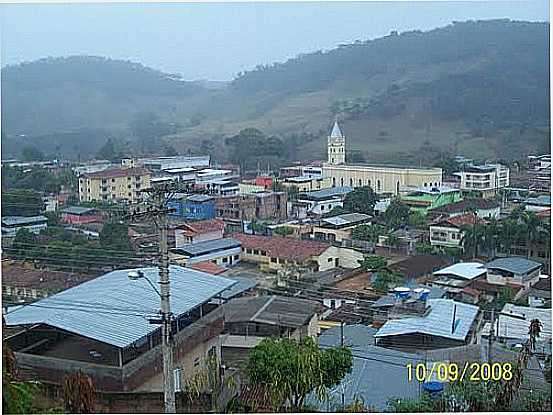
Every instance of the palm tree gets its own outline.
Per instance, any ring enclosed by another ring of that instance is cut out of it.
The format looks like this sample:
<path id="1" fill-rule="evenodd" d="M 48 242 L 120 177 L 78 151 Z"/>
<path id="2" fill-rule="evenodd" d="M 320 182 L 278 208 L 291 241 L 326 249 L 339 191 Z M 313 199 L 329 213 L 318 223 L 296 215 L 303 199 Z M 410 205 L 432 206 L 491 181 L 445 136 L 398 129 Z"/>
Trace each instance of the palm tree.
<path id="1" fill-rule="evenodd" d="M 517 238 L 520 232 L 520 227 L 516 221 L 512 219 L 506 219 L 501 225 L 499 231 L 499 235 L 500 243 L 503 247 L 508 257 L 510 254 L 511 248 L 514 242 Z"/>
<path id="2" fill-rule="evenodd" d="M 490 258 L 493 259 L 495 256 L 500 229 L 495 219 L 493 219 L 484 227 L 483 232 L 483 245 L 487 251 Z"/>
<path id="3" fill-rule="evenodd" d="M 527 258 L 530 258 L 532 244 L 536 242 L 538 238 L 539 228 L 541 223 L 539 218 L 532 212 L 525 211 L 521 214 L 520 218 L 524 226 L 526 239 Z"/>
<path id="4" fill-rule="evenodd" d="M 463 235 L 461 240 L 461 244 L 466 254 L 467 253 L 472 252 L 472 258 L 476 258 L 478 254 L 479 250 L 483 245 L 484 239 L 484 228 L 477 223 L 473 224 L 475 225 L 470 226 L 466 226 L 462 227 Z"/>

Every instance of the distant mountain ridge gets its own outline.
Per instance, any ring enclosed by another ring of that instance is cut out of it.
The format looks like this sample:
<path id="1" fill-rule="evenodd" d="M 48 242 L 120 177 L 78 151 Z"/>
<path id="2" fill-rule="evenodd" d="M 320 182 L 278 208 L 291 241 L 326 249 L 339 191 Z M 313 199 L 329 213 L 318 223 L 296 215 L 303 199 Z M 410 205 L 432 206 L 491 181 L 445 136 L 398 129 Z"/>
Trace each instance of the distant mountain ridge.
<path id="1" fill-rule="evenodd" d="M 412 31 L 339 47 L 327 52 L 315 52 L 241 74 L 231 82 L 189 81 L 130 62 L 94 57 L 47 58 L 34 62 L 2 68 L 2 124 L 9 150 L 15 154 L 24 142 L 41 144 L 35 136 L 52 136 L 86 130 L 101 130 L 94 144 L 88 143 L 86 154 L 103 145 L 109 134 L 122 137 L 131 144 L 150 139 L 174 146 L 179 152 L 197 151 L 201 140 L 217 141 L 244 128 L 255 127 L 267 133 L 286 137 L 292 134 L 313 133 L 320 135 L 320 141 L 310 141 L 298 149 L 297 158 L 317 155 L 324 157 L 325 133 L 335 115 L 342 120 L 350 151 L 356 151 L 368 161 L 421 162 L 420 150 L 496 158 L 536 151 L 549 146 L 549 24 L 494 20 L 460 22 L 426 32 Z M 152 125 L 172 125 L 162 134 L 139 134 L 133 127 L 145 115 L 161 119 Z"/>

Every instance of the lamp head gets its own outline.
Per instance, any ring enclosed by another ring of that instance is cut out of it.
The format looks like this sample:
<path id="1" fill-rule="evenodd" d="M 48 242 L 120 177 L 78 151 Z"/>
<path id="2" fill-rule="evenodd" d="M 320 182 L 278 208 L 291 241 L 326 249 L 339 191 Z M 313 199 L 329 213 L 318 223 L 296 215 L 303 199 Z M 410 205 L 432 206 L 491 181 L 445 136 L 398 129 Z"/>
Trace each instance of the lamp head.
<path id="1" fill-rule="evenodd" d="M 137 280 L 145 277 L 142 271 L 133 270 L 128 272 L 128 278 L 131 280 Z"/>

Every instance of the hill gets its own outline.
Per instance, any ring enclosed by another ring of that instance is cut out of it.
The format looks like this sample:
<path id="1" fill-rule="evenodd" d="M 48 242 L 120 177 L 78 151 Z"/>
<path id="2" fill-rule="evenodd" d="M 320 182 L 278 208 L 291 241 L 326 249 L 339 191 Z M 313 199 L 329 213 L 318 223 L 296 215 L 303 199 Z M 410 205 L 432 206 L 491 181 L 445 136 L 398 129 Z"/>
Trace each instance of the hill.
<path id="1" fill-rule="evenodd" d="M 287 140 L 293 135 L 295 150 L 286 152 L 300 158 L 323 157 L 326 131 L 335 115 L 342 119 L 350 150 L 366 161 L 417 162 L 429 163 L 440 153 L 459 153 L 475 157 L 510 158 L 549 148 L 549 24 L 494 20 L 461 22 L 426 32 L 412 31 L 342 46 L 326 52 L 319 51 L 243 73 L 230 83 L 186 82 L 176 76 L 161 73 L 137 64 L 94 57 L 77 57 L 50 59 L 2 68 L 2 123 L 10 149 L 20 149 L 23 133 L 25 143 L 48 143 L 53 136 L 87 130 L 89 146 L 99 148 L 110 135 L 119 138 L 138 151 L 160 151 L 169 144 L 180 152 L 216 151 L 222 160 L 228 152 L 221 138 L 252 127 Z M 318 137 L 302 143 L 297 136 Z M 90 135 L 98 137 L 91 146 Z"/>

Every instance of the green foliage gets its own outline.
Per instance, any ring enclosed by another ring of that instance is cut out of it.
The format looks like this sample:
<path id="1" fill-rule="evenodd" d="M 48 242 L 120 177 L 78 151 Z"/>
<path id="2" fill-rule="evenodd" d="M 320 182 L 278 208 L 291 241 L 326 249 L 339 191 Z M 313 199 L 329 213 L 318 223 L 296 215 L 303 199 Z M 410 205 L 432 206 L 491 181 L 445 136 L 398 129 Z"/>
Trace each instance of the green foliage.
<path id="1" fill-rule="evenodd" d="M 105 223 L 99 236 L 100 240 L 100 245 L 111 250 L 117 250 L 129 252 L 132 251 L 130 240 L 128 233 L 128 225 L 119 223 Z"/>
<path id="2" fill-rule="evenodd" d="M 125 150 L 121 143 L 117 142 L 114 138 L 110 137 L 106 141 L 104 145 L 98 150 L 97 156 L 102 159 L 111 160 L 117 160 L 125 157 Z"/>
<path id="3" fill-rule="evenodd" d="M 44 205 L 41 194 L 33 190 L 23 189 L 10 189 L 2 192 L 2 216 L 32 216 L 41 214 L 42 210 L 44 209 Z"/>
<path id="4" fill-rule="evenodd" d="M 39 167 L 35 167 L 30 169 L 12 168 L 5 165 L 2 169 L 2 190 L 15 189 L 21 189 L 34 190 L 38 192 L 57 193 L 63 185 L 69 188 L 76 183 L 76 178 L 69 168 L 59 174 L 54 174 L 48 170 Z"/>
<path id="5" fill-rule="evenodd" d="M 281 226 L 279 227 L 275 228 L 273 232 L 278 235 L 284 237 L 290 235 L 294 233 L 294 229 L 292 227 L 286 226 Z"/>
<path id="6" fill-rule="evenodd" d="M 379 271 L 387 266 L 387 259 L 381 256 L 365 256 L 363 260 L 361 262 L 360 260 L 360 265 L 364 270 L 369 271 Z"/>
<path id="7" fill-rule="evenodd" d="M 434 252 L 434 248 L 432 245 L 428 244 L 421 243 L 417 243 L 415 246 L 415 251 L 419 254 L 431 254 Z"/>
<path id="8" fill-rule="evenodd" d="M 331 217 L 344 214 L 350 213 L 350 212 L 342 207 L 339 206 L 335 206 L 335 207 L 331 209 L 332 210 L 322 215 L 323 218 Z"/>
<path id="9" fill-rule="evenodd" d="M 17 231 L 17 232 L 10 250 L 12 254 L 20 258 L 23 258 L 30 254 L 32 250 L 32 246 L 36 244 L 36 235 L 27 229 L 23 228 Z"/>
<path id="10" fill-rule="evenodd" d="M 454 259 L 454 260 L 458 260 L 461 258 L 462 254 L 462 249 L 455 247 L 444 247 L 443 252 L 444 250 L 444 254 Z"/>
<path id="11" fill-rule="evenodd" d="M 385 269 L 379 270 L 375 280 L 372 284 L 372 288 L 378 291 L 383 292 L 388 292 L 388 290 L 405 282 L 405 276 L 401 273 L 397 272 L 393 272 Z"/>
<path id="12" fill-rule="evenodd" d="M 445 176 L 450 176 L 455 172 L 459 171 L 460 166 L 459 165 L 455 160 L 454 158 L 449 155 L 442 155 L 442 156 L 436 163 L 435 161 L 434 167 L 437 167 L 442 168 L 444 177 Z"/>
<path id="13" fill-rule="evenodd" d="M 23 160 L 28 161 L 41 161 L 45 160 L 45 156 L 43 152 L 40 151 L 40 150 L 33 146 L 26 146 L 22 149 L 21 153 Z"/>
<path id="14" fill-rule="evenodd" d="M 395 228 L 401 225 L 405 225 L 409 222 L 410 214 L 410 210 L 408 206 L 402 203 L 398 199 L 394 199 L 390 204 L 384 213 L 383 217 L 386 222 L 390 227 Z"/>
<path id="15" fill-rule="evenodd" d="M 377 199 L 376 195 L 370 186 L 364 186 L 362 187 L 357 187 L 352 191 L 347 194 L 344 200 L 343 205 L 344 209 L 349 212 L 354 213 L 362 213 L 372 215 L 374 212 L 374 207 L 376 203 Z"/>
<path id="16" fill-rule="evenodd" d="M 352 355 L 350 350 L 344 347 L 321 350 L 310 336 L 299 341 L 288 339 L 265 339 L 250 351 L 246 367 L 246 371 L 250 382 L 254 384 L 262 384 L 269 387 L 276 410 L 283 404 L 290 405 L 292 410 L 296 411 L 303 407 L 305 398 L 312 392 L 316 392 L 321 398 L 327 389 L 337 385 L 352 368 Z"/>
<path id="17" fill-rule="evenodd" d="M 280 138 L 272 136 L 268 137 L 258 129 L 252 128 L 248 128 L 240 131 L 237 135 L 230 137 L 225 140 L 225 144 L 230 148 L 229 159 L 232 163 L 237 164 L 243 170 L 257 168 L 258 164 L 265 165 L 271 161 L 273 165 L 288 159 L 289 154 L 286 153 L 284 143 Z"/>
<path id="18" fill-rule="evenodd" d="M 416 211 L 414 211 L 409 213 L 408 222 L 409 226 L 416 227 L 422 227 L 426 225 L 426 219 L 425 215 L 420 212 Z"/>
<path id="19" fill-rule="evenodd" d="M 378 237 L 385 234 L 386 230 L 384 226 L 380 225 L 358 225 L 353 229 L 352 234 L 352 238 L 354 239 L 372 242 L 374 243 L 378 242 Z"/>

